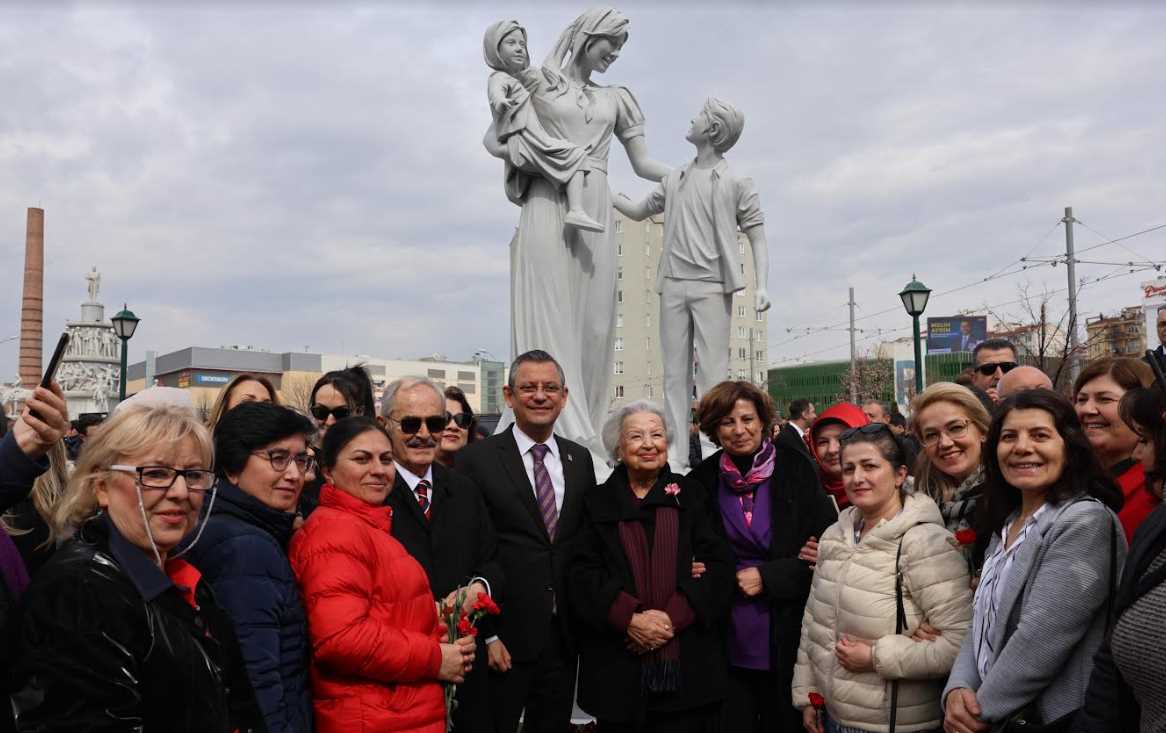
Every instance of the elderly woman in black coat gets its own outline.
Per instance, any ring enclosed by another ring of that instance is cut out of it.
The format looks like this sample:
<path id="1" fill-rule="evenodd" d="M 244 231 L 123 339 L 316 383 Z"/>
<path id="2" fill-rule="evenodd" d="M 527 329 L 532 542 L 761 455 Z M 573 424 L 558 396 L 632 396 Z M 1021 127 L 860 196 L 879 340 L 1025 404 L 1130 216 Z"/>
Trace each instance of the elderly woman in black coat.
<path id="1" fill-rule="evenodd" d="M 577 622 L 580 652 L 579 705 L 598 719 L 599 731 L 662 731 L 681 733 L 716 730 L 726 686 L 726 668 L 721 629 L 734 586 L 728 547 L 712 526 L 700 492 L 669 471 L 667 460 L 669 436 L 662 410 L 649 402 L 633 402 L 610 416 L 603 432 L 605 446 L 618 463 L 609 479 L 585 497 L 585 527 L 568 571 L 569 610 Z M 694 561 L 705 566 L 699 578 L 693 572 Z"/>

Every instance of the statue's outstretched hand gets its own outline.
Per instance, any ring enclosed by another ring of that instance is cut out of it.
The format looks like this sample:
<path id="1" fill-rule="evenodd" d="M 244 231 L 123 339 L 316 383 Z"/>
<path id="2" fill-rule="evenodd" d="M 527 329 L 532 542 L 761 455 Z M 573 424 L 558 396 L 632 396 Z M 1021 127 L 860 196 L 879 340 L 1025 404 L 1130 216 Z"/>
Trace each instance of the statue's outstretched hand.
<path id="1" fill-rule="evenodd" d="M 758 313 L 768 310 L 772 304 L 766 288 L 758 288 L 755 295 L 755 308 Z"/>

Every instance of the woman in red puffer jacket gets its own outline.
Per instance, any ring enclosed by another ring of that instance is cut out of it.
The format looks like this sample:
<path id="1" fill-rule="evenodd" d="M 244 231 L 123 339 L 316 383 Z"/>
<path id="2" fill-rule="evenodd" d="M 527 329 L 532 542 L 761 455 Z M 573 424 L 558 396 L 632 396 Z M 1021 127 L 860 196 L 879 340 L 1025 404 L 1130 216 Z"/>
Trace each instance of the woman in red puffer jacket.
<path id="1" fill-rule="evenodd" d="M 395 477 L 389 439 L 377 422 L 355 416 L 336 423 L 326 434 L 321 452 L 321 469 L 326 482 L 321 490 L 319 506 L 291 542 L 289 555 L 304 601 L 311 644 L 311 677 L 317 733 L 405 732 L 442 733 L 446 730 L 442 682 L 461 683 L 474 657 L 473 637 L 465 637 L 455 644 L 442 643 L 444 628 L 439 626 L 433 597 L 424 570 L 390 534 L 391 509 L 383 504 Z"/>

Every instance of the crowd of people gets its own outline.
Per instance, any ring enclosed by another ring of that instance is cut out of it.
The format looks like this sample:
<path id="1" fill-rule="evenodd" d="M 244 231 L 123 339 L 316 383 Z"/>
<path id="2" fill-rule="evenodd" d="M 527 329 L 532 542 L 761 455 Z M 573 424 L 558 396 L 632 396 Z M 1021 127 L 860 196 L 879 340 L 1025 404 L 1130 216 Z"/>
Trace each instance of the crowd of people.
<path id="1" fill-rule="evenodd" d="M 691 440 L 687 424 L 676 435 L 662 406 L 639 400 L 613 410 L 601 432 L 611 474 L 598 485 L 592 452 L 555 434 L 555 423 L 570 398 L 563 370 L 551 354 L 535 350 L 516 357 L 503 391 L 515 423 L 484 437 L 465 394 L 416 376 L 387 385 L 378 410 L 369 377 L 360 366 L 324 374 L 314 386 L 307 416 L 281 403 L 277 388 L 263 376 L 240 375 L 224 388 L 207 421 L 199 419 L 185 390 L 152 386 L 124 402 L 69 455 L 69 417 L 60 387 L 37 388 L 0 446 L 0 654 L 6 698 L 0 730 L 219 731 L 567 731 L 576 699 L 601 731 L 653 732 L 1138 731 L 1166 731 L 1166 510 L 1160 506 L 1166 469 L 1166 388 L 1143 361 L 1114 357 L 1085 365 L 1067 398 L 1036 368 L 1020 366 L 1012 344 L 991 339 L 977 346 L 968 384 L 936 383 L 912 399 L 909 422 L 879 401 L 822 406 L 794 399 L 781 421 L 770 396 L 747 381 L 723 381 L 700 398 L 694 424 L 718 449 L 681 475 L 667 462 L 671 443 Z M 442 613 L 459 605 L 467 613 L 496 603 L 501 612 L 453 633 Z"/>

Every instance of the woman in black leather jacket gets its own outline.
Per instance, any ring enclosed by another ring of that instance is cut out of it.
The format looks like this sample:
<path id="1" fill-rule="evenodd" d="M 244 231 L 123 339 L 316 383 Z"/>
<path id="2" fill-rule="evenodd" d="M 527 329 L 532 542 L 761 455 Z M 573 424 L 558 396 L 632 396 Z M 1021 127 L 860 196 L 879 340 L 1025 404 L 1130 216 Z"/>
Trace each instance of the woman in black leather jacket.
<path id="1" fill-rule="evenodd" d="M 193 566 L 170 554 L 186 534 L 195 531 L 204 497 L 213 497 L 212 452 L 209 434 L 188 408 L 164 405 L 124 407 L 92 437 L 53 519 L 56 526 L 78 529 L 33 579 L 17 622 L 10 697 L 18 731 L 156 731 L 160 733 L 250 731 L 263 729 L 230 624 Z"/>

